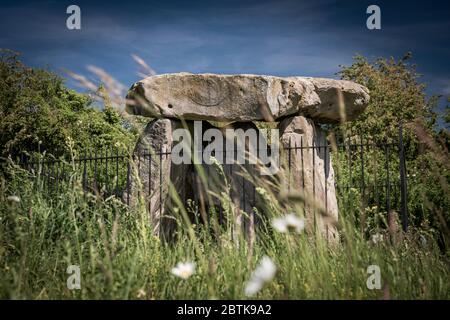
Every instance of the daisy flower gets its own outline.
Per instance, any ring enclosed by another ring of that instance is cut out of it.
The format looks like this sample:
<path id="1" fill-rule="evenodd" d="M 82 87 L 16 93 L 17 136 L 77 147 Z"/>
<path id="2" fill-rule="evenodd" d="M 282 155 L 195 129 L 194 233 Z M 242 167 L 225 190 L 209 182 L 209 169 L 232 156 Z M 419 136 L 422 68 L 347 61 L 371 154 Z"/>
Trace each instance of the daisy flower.
<path id="1" fill-rule="evenodd" d="M 191 262 L 184 262 L 186 263 L 179 262 L 175 267 L 171 269 L 171 273 L 174 275 L 183 279 L 187 279 L 195 273 L 195 267 L 196 267 L 195 263 Z"/>

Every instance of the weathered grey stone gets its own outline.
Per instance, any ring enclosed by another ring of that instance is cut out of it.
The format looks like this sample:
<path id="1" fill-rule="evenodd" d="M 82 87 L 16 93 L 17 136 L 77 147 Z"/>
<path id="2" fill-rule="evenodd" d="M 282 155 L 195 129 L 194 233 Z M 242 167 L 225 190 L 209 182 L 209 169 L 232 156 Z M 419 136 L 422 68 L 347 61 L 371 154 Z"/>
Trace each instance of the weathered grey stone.
<path id="1" fill-rule="evenodd" d="M 291 77 L 285 78 L 260 75 L 229 75 L 177 73 L 152 76 L 135 83 L 131 88 L 127 97 L 129 102 L 126 107 L 127 112 L 133 114 L 154 117 L 165 117 L 192 120 L 237 121 L 266 121 L 270 122 L 289 115 L 300 114 L 305 114 L 312 118 L 322 122 L 336 122 L 340 120 L 339 96 L 338 92 L 342 90 L 347 114 L 347 120 L 351 120 L 362 112 L 367 104 L 369 98 L 367 88 L 348 81 L 314 78 Z"/>
<path id="2" fill-rule="evenodd" d="M 170 201 L 169 187 L 171 181 L 174 187 L 179 190 L 182 188 L 189 192 L 190 180 L 190 173 L 189 168 L 185 168 L 185 165 L 175 165 L 172 161 L 171 151 L 173 144 L 173 138 L 172 134 L 174 130 L 182 126 L 181 122 L 177 120 L 167 119 L 156 119 L 147 124 L 137 143 L 133 154 L 134 158 L 131 175 L 128 188 L 129 192 L 124 195 L 124 198 L 130 205 L 135 206 L 138 202 L 140 196 L 147 209 L 154 235 L 166 234 L 170 232 L 173 222 L 167 209 Z"/>
<path id="3" fill-rule="evenodd" d="M 327 144 L 325 133 L 321 128 L 315 125 L 313 121 L 302 116 L 295 116 L 283 120 L 279 125 L 281 142 L 284 148 L 291 147 L 290 154 L 290 184 L 292 189 L 302 192 L 307 200 L 304 208 L 307 219 L 311 225 L 315 222 L 324 233 L 328 239 L 333 241 L 337 239 L 337 234 L 335 226 L 338 220 L 338 208 L 334 183 L 334 171 L 331 162 L 329 148 L 324 148 Z"/>
<path id="4" fill-rule="evenodd" d="M 311 83 L 314 88 L 312 90 L 319 96 L 320 104 L 312 106 L 304 106 L 299 113 L 312 119 L 318 123 L 337 123 L 341 121 L 342 116 L 344 116 L 344 120 L 348 121 L 356 119 L 365 109 L 369 101 L 368 89 L 356 83 L 350 81 L 321 78 L 305 78 L 297 77 L 297 81 L 305 81 Z"/>
<path id="5" fill-rule="evenodd" d="M 245 230 L 245 235 L 249 242 L 249 243 L 253 243 L 255 236 L 255 218 L 254 209 L 257 205 L 257 195 L 255 191 L 255 187 L 251 179 L 258 176 L 258 171 L 255 165 L 245 164 L 235 164 L 231 166 L 226 178 L 231 182 L 231 197 L 235 206 L 234 224 L 233 233 L 233 237 L 236 243 L 241 235 Z M 245 131 L 250 130 L 254 130 L 258 132 L 256 125 L 250 122 L 251 123 L 234 123 L 230 126 L 235 130 L 241 129 Z M 246 158 L 257 158 L 257 154 L 252 154 L 249 145 L 236 146 L 245 150 Z"/>

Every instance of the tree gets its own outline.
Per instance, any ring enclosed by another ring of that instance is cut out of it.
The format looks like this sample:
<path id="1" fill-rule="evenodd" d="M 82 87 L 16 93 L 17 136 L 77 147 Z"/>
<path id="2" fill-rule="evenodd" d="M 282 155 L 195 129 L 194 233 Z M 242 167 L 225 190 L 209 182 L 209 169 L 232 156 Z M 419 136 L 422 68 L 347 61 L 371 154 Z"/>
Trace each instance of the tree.
<path id="1" fill-rule="evenodd" d="M 370 91 L 370 101 L 366 110 L 357 120 L 343 125 L 338 132 L 352 132 L 358 134 L 362 132 L 365 139 L 373 141 L 397 141 L 398 137 L 399 123 L 403 123 L 404 129 L 405 154 L 409 179 L 409 198 L 410 218 L 415 226 L 427 224 L 444 232 L 448 232 L 447 226 L 450 220 L 450 196 L 448 192 L 450 183 L 450 172 L 447 146 L 448 142 L 448 128 L 438 130 L 437 123 L 438 114 L 434 110 L 440 97 L 434 96 L 427 99 L 425 92 L 425 85 L 418 82 L 419 76 L 414 65 L 410 64 L 411 54 L 407 53 L 400 60 L 380 58 L 371 63 L 364 57 L 359 55 L 354 58 L 354 63 L 350 66 L 341 66 L 342 70 L 338 73 L 343 79 L 357 82 L 367 87 Z M 385 167 L 382 146 L 378 150 L 381 157 L 375 157 L 376 161 L 368 166 L 373 165 L 376 172 Z M 392 169 L 398 166 L 398 159 L 390 163 Z M 443 120 L 448 123 L 448 108 Z M 368 180 L 374 179 L 369 176 Z"/>
<path id="2" fill-rule="evenodd" d="M 124 127 L 119 114 L 112 107 L 107 107 L 102 110 L 92 107 L 92 100 L 87 95 L 81 94 L 64 86 L 62 78 L 49 71 L 27 67 L 20 61 L 17 53 L 7 50 L 0 50 L 0 116 L 2 120 L 0 124 L 0 155 L 4 157 L 25 152 L 45 151 L 57 157 L 65 155 L 73 151 L 81 153 L 82 152 L 100 148 L 116 147 L 123 150 L 127 149 L 132 146 L 135 138 L 132 132 Z"/>
<path id="3" fill-rule="evenodd" d="M 416 71 L 415 65 L 408 63 L 412 57 L 411 53 L 407 53 L 402 58 L 397 61 L 392 57 L 388 59 L 380 58 L 371 63 L 364 57 L 360 55 L 354 56 L 354 63 L 350 66 L 341 66 L 342 70 L 338 73 L 342 79 L 354 81 L 367 87 L 370 91 L 370 101 L 366 110 L 358 119 L 347 126 L 357 131 L 363 130 L 368 138 L 379 139 L 383 139 L 387 137 L 396 137 L 398 133 L 398 126 L 399 122 L 408 123 L 413 122 L 416 118 L 427 119 L 430 127 L 434 125 L 435 114 L 433 110 L 437 102 L 436 97 L 431 97 L 428 101 L 424 91 L 425 85 L 418 82 L 420 75 Z"/>

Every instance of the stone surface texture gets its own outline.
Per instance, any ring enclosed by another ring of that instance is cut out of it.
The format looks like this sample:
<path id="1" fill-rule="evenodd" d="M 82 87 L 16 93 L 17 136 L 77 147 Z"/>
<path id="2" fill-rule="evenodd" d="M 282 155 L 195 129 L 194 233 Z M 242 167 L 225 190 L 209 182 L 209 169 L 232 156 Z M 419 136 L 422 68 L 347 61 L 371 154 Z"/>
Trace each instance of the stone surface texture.
<path id="1" fill-rule="evenodd" d="M 290 160 L 290 184 L 293 189 L 303 193 L 306 202 L 304 207 L 305 215 L 310 222 L 309 225 L 314 225 L 314 223 L 326 234 L 328 239 L 333 240 L 337 239 L 337 234 L 335 226 L 338 220 L 338 208 L 335 187 L 334 171 L 331 162 L 330 148 L 324 148 L 328 143 L 324 131 L 311 120 L 302 116 L 298 116 L 284 119 L 279 125 L 281 142 L 286 151 L 291 153 L 287 156 Z"/>
<path id="2" fill-rule="evenodd" d="M 133 206 L 138 204 L 139 199 L 142 199 L 146 207 L 154 235 L 167 234 L 172 226 L 170 215 L 167 211 L 169 201 L 171 201 L 169 191 L 170 183 L 172 183 L 175 189 L 185 188 L 190 185 L 189 180 L 188 171 L 184 169 L 184 165 L 173 165 L 170 151 L 173 145 L 173 138 L 172 134 L 174 130 L 182 126 L 181 122 L 173 119 L 156 119 L 147 124 L 136 145 L 133 154 L 133 164 L 131 167 L 131 177 L 128 188 L 129 193 L 124 195 L 124 200 Z"/>
<path id="3" fill-rule="evenodd" d="M 128 104 L 125 109 L 132 114 L 153 117 L 163 117 L 190 120 L 237 121 L 245 122 L 252 121 L 264 121 L 271 122 L 290 115 L 302 114 L 322 123 L 332 123 L 341 121 L 341 104 L 347 113 L 346 120 L 352 120 L 363 112 L 369 100 L 368 90 L 364 87 L 349 81 L 317 78 L 299 77 L 289 77 L 285 78 L 272 76 L 244 74 L 237 75 L 175 73 L 152 76 L 135 83 L 131 88 L 127 96 Z"/>

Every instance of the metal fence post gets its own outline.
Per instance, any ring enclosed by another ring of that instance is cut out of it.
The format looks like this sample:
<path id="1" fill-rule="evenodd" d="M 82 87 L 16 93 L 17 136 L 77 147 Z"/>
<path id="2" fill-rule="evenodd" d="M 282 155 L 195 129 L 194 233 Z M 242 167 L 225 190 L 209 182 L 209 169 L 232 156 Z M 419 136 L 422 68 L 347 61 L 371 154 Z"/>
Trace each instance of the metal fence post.
<path id="1" fill-rule="evenodd" d="M 84 151 L 83 174 L 82 182 L 83 188 L 83 192 L 86 192 L 87 190 L 87 167 L 86 160 L 87 156 L 86 151 Z"/>
<path id="2" fill-rule="evenodd" d="M 130 157 L 128 157 L 127 166 L 126 186 L 127 191 L 127 195 L 126 202 L 129 207 L 130 204 L 130 199 L 131 185 L 130 187 L 131 180 L 131 176 L 130 178 L 131 172 L 131 161 L 134 161 L 134 153 L 131 158 L 130 160 Z"/>
<path id="3" fill-rule="evenodd" d="M 386 186 L 386 208 L 388 221 L 390 221 L 391 213 L 390 192 L 390 184 L 391 186 L 390 179 L 390 168 L 389 163 L 390 159 L 389 144 L 387 139 L 386 138 L 384 146 L 385 152 L 385 160 L 386 180 L 385 182 Z"/>
<path id="4" fill-rule="evenodd" d="M 400 178 L 401 200 L 401 219 L 403 231 L 407 232 L 408 226 L 407 200 L 407 188 L 406 165 L 404 152 L 403 137 L 403 130 L 402 121 L 399 124 L 399 157 L 400 165 L 399 163 L 400 174 Z"/>

